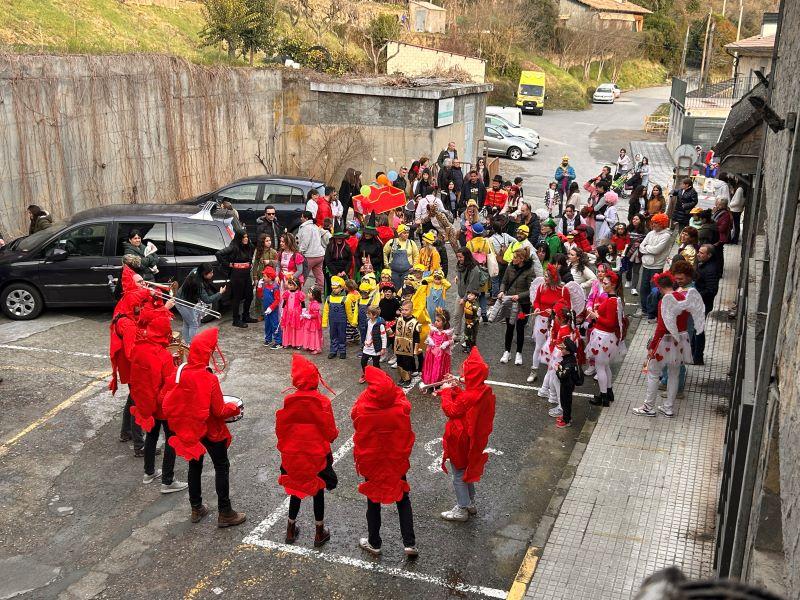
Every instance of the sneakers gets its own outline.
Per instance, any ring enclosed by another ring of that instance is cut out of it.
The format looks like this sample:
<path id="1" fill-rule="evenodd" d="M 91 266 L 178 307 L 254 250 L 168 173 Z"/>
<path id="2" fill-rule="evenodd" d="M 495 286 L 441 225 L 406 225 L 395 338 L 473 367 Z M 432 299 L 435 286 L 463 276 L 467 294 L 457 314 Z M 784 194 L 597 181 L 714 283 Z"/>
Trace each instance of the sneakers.
<path id="1" fill-rule="evenodd" d="M 419 552 L 415 546 L 410 546 L 412 547 L 406 547 L 404 548 L 404 552 L 407 558 L 411 559 L 415 559 L 419 556 Z"/>
<path id="2" fill-rule="evenodd" d="M 542 398 L 545 398 L 549 400 L 549 393 L 544 387 L 540 387 L 538 390 L 537 395 Z"/>
<path id="3" fill-rule="evenodd" d="M 160 477 L 162 473 L 161 469 L 155 469 L 153 473 L 149 474 L 145 473 L 142 478 L 142 484 L 149 484 L 153 482 L 156 478 Z"/>
<path id="4" fill-rule="evenodd" d="M 472 516 L 477 515 L 477 509 L 476 505 L 472 502 L 466 509 L 469 515 Z"/>
<path id="5" fill-rule="evenodd" d="M 528 383 L 532 383 L 536 381 L 538 377 L 538 373 L 536 369 L 531 369 L 529 375 L 526 380 Z"/>
<path id="6" fill-rule="evenodd" d="M 624 288 L 630 288 L 630 281 L 627 281 L 627 279 L 624 283 Z"/>
<path id="7" fill-rule="evenodd" d="M 161 484 L 160 490 L 161 494 L 167 494 L 182 491 L 188 487 L 188 483 L 179 481 L 174 479 L 170 484 Z"/>
<path id="8" fill-rule="evenodd" d="M 557 406 L 555 406 L 548 411 L 548 415 L 551 417 L 560 417 L 563 415 L 563 411 L 561 407 Z"/>
<path id="9" fill-rule="evenodd" d="M 556 420 L 555 424 L 557 428 L 562 428 L 571 427 L 571 421 L 569 422 L 564 421 L 562 416 L 559 416 Z"/>
<path id="10" fill-rule="evenodd" d="M 406 381 L 402 381 L 398 384 L 405 390 L 409 390 L 414 387 L 413 386 L 413 379 L 410 379 Z"/>
<path id="11" fill-rule="evenodd" d="M 509 351 L 505 351 L 502 356 L 500 360 L 500 363 L 504 364 L 508 363 L 510 355 Z"/>
<path id="12" fill-rule="evenodd" d="M 366 551 L 375 556 L 379 556 L 381 553 L 381 549 L 373 547 L 369 542 L 368 538 L 360 538 L 359 545 L 362 549 Z"/>
<path id="13" fill-rule="evenodd" d="M 384 354 L 385 355 L 381 356 L 379 362 L 382 363 L 386 363 L 388 360 L 388 355 Z"/>
<path id="14" fill-rule="evenodd" d="M 659 383 L 658 389 L 661 391 L 666 391 L 667 389 L 667 385 L 664 383 Z"/>
<path id="15" fill-rule="evenodd" d="M 389 366 L 392 368 L 397 368 L 397 361 L 396 357 L 392 357 L 391 360 L 388 361 Z"/>
<path id="16" fill-rule="evenodd" d="M 589 366 L 588 368 L 584 370 L 584 374 L 587 376 L 594 376 L 596 373 L 596 368 L 593 366 Z"/>
<path id="17" fill-rule="evenodd" d="M 366 383 L 366 377 L 363 375 L 362 375 L 359 380 L 359 384 L 363 384 Z"/>
<path id="18" fill-rule="evenodd" d="M 640 318 L 644 316 L 643 312 L 641 309 L 637 309 L 634 314 L 633 317 L 638 318 Z"/>
<path id="19" fill-rule="evenodd" d="M 658 406 L 657 408 L 658 412 L 662 413 L 665 416 L 671 418 L 675 416 L 675 413 L 671 410 L 673 409 L 667 409 L 666 407 L 662 406 Z"/>
<path id="20" fill-rule="evenodd" d="M 206 505 L 202 505 L 198 507 L 192 507 L 191 514 L 191 522 L 196 523 L 200 522 L 204 517 L 208 515 L 209 511 Z"/>
<path id="21" fill-rule="evenodd" d="M 631 295 L 634 296 L 638 296 L 639 294 L 638 290 L 635 288 L 631 288 Z"/>
<path id="22" fill-rule="evenodd" d="M 644 405 L 640 406 L 642 407 L 633 408 L 632 411 L 635 414 L 639 416 L 655 417 L 657 415 L 656 411 L 648 408 Z"/>
<path id="23" fill-rule="evenodd" d="M 517 352 L 515 356 L 515 360 L 514 364 L 518 366 L 523 364 L 523 360 L 522 355 L 521 353 Z"/>
<path id="24" fill-rule="evenodd" d="M 273 343 L 270 347 L 271 349 L 278 350 L 283 349 L 283 346 L 277 343 Z"/>
<path id="25" fill-rule="evenodd" d="M 469 513 L 467 509 L 456 505 L 451 510 L 447 511 L 441 513 L 441 518 L 448 521 L 462 522 L 466 522 L 469 518 Z"/>
<path id="26" fill-rule="evenodd" d="M 220 528 L 225 528 L 239 525 L 246 521 L 246 517 L 245 513 L 242 513 L 231 510 L 219 513 L 217 526 Z"/>
<path id="27" fill-rule="evenodd" d="M 263 346 L 266 347 L 270 348 L 273 345 L 268 341 L 264 341 Z"/>

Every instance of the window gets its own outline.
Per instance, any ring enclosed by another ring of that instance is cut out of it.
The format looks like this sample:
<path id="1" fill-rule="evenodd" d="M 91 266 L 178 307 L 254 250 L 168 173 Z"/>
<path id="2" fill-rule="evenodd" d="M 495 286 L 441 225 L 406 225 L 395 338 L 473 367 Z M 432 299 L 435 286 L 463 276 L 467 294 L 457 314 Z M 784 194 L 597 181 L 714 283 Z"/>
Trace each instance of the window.
<path id="1" fill-rule="evenodd" d="M 497 139 L 503 139 L 503 137 L 498 130 L 492 127 L 488 127 L 485 129 L 485 133 L 486 137 L 491 137 Z"/>
<path id="2" fill-rule="evenodd" d="M 305 198 L 301 189 L 286 185 L 269 184 L 265 184 L 264 193 L 264 203 L 268 205 L 271 204 L 300 204 L 305 203 Z"/>
<path id="3" fill-rule="evenodd" d="M 158 255 L 162 256 L 166 255 L 166 224 L 162 222 L 157 223 L 151 222 L 130 222 L 118 223 L 117 235 L 116 256 L 120 256 L 124 255 L 124 248 L 123 244 L 127 242 L 131 231 L 137 228 L 142 238 L 142 244 L 147 244 L 147 242 L 151 242 L 156 246 Z"/>
<path id="4" fill-rule="evenodd" d="M 532 85 L 524 84 L 519 87 L 519 94 L 525 96 L 541 96 L 543 93 L 543 86 L 539 85 Z"/>
<path id="5" fill-rule="evenodd" d="M 73 229 L 66 231 L 44 249 L 44 254 L 55 248 L 60 248 L 66 250 L 70 256 L 84 256 L 88 257 L 103 256 L 107 227 L 105 224 L 94 224 L 92 225 L 82 225 Z"/>
<path id="6" fill-rule="evenodd" d="M 173 223 L 173 239 L 175 256 L 205 256 L 212 255 L 225 246 L 223 237 L 217 225 L 205 223 Z"/>
<path id="7" fill-rule="evenodd" d="M 256 202 L 259 185 L 258 183 L 252 183 L 235 186 L 228 188 L 218 193 L 215 198 L 219 202 L 226 200 L 230 201 L 233 205 L 240 204 L 252 204 Z"/>

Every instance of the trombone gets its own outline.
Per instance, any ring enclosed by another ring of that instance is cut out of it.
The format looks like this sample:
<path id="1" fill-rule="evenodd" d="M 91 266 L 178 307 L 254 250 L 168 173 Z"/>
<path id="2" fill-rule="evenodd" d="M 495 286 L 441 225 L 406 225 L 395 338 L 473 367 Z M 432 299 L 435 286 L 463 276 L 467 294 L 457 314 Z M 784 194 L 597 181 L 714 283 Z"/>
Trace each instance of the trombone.
<path id="1" fill-rule="evenodd" d="M 165 302 L 171 300 L 176 304 L 188 309 L 194 310 L 200 313 L 204 316 L 211 316 L 217 319 L 221 319 L 221 313 L 212 309 L 210 305 L 205 304 L 201 302 L 193 303 L 175 296 L 175 281 L 171 284 L 163 284 L 145 280 L 141 280 L 139 284 L 151 290 L 156 296 L 161 298 Z"/>

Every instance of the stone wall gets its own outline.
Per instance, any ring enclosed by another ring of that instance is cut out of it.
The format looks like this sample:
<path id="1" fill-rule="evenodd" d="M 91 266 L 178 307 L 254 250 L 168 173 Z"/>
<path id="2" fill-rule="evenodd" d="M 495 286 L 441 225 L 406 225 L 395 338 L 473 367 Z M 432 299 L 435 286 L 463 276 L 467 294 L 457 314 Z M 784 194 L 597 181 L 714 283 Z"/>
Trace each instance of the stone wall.
<path id="1" fill-rule="evenodd" d="M 395 42 L 390 42 L 387 47 L 387 73 L 400 73 L 413 76 L 432 71 L 445 71 L 457 67 L 469 74 L 473 81 L 477 83 L 485 83 L 486 61 L 480 59 L 417 45 Z"/>

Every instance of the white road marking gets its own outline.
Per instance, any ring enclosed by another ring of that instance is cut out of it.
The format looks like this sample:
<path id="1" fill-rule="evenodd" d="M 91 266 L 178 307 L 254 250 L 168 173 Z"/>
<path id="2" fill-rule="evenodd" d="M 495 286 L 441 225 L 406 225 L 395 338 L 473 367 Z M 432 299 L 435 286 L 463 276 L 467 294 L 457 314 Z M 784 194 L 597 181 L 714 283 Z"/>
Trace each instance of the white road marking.
<path id="1" fill-rule="evenodd" d="M 46 315 L 32 321 L 13 321 L 0 325 L 0 343 L 8 343 L 17 341 L 39 333 L 45 332 L 53 328 L 80 320 L 78 317 L 61 317 L 53 315 Z"/>
<path id="2" fill-rule="evenodd" d="M 540 142 L 547 142 L 548 144 L 552 144 L 556 145 L 565 146 L 568 144 L 566 143 L 561 141 L 540 136 Z"/>
<path id="3" fill-rule="evenodd" d="M 95 358 L 107 360 L 109 359 L 108 354 L 96 354 L 81 352 L 60 350 L 58 349 L 22 346 L 9 344 L 0 344 L 0 349 L 5 349 L 26 351 L 55 354 L 71 356 Z"/>
<path id="4" fill-rule="evenodd" d="M 579 122 L 574 122 L 574 124 L 581 125 L 585 125 L 595 127 L 596 127 L 599 125 L 596 123 L 583 122 L 577 121 Z"/>
<path id="5" fill-rule="evenodd" d="M 485 383 L 492 386 L 497 386 L 534 391 L 538 392 L 541 388 L 527 385 L 518 384 L 491 380 L 485 380 Z M 573 396 L 578 397 L 582 397 L 591 398 L 595 395 L 583 393 L 574 392 Z"/>
<path id="6" fill-rule="evenodd" d="M 503 599 L 507 598 L 507 592 L 503 590 L 456 582 L 449 582 L 441 578 L 396 567 L 387 566 L 378 562 L 368 561 L 340 555 L 326 553 L 306 547 L 259 539 L 248 541 L 246 538 L 245 543 L 276 551 L 312 559 L 316 559 L 335 564 L 348 566 L 360 569 L 433 585 L 456 592 L 478 594 L 486 597 Z"/>
<path id="7" fill-rule="evenodd" d="M 443 473 L 441 468 L 443 456 L 443 449 L 437 453 L 435 447 L 443 441 L 441 437 L 429 441 L 424 444 L 425 451 L 430 457 L 435 457 L 433 462 L 427 467 L 427 470 L 432 473 Z M 484 453 L 491 454 L 498 456 L 503 456 L 504 452 L 500 450 L 489 447 L 484 449 Z"/>

